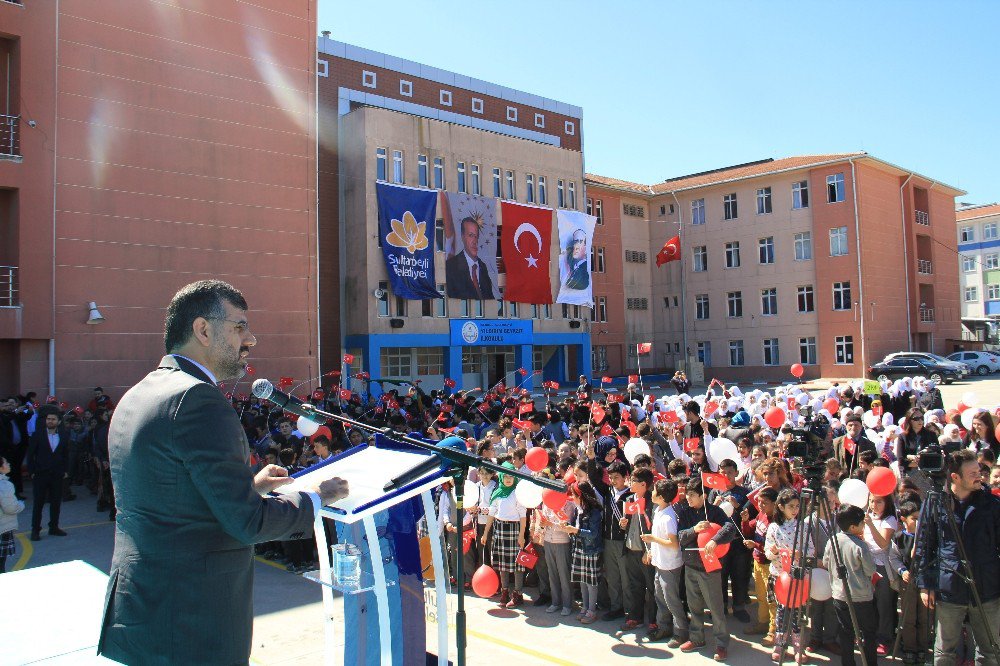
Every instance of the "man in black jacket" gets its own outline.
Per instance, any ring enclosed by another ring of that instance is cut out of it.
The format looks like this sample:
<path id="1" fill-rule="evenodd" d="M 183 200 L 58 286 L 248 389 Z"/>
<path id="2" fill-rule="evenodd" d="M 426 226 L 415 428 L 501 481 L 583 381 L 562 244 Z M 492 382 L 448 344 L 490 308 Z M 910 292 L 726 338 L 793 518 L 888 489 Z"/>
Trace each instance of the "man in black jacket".
<path id="1" fill-rule="evenodd" d="M 969 450 L 961 450 L 950 454 L 948 467 L 951 494 L 946 493 L 944 511 L 953 510 L 960 535 L 954 535 L 945 516 L 935 516 L 920 527 L 929 531 L 928 538 L 918 545 L 914 560 L 926 564 L 918 569 L 916 581 L 924 605 L 936 611 L 937 635 L 934 648 L 936 664 L 956 664 L 963 640 L 962 635 L 964 620 L 968 618 L 981 658 L 978 663 L 997 666 L 998 662 L 991 647 L 1000 633 L 1000 500 L 982 487 L 981 472 L 975 453 Z M 974 604 L 974 598 L 965 577 L 965 569 L 960 556 L 957 539 L 962 539 L 983 608 L 981 614 Z"/>
<path id="2" fill-rule="evenodd" d="M 31 540 L 36 541 L 40 540 L 40 528 L 44 504 L 48 501 L 50 506 L 49 535 L 66 537 L 67 533 L 59 528 L 59 521 L 63 490 L 63 480 L 68 474 L 68 458 L 70 442 L 68 431 L 60 427 L 61 419 L 58 413 L 48 411 L 44 418 L 45 428 L 36 430 L 30 439 L 27 452 L 27 466 L 32 479 L 33 489 Z"/>
<path id="3" fill-rule="evenodd" d="M 610 608 L 603 616 L 603 620 L 613 620 L 624 616 L 626 608 L 631 607 L 631 594 L 625 549 L 626 532 L 621 526 L 621 521 L 625 517 L 624 504 L 629 494 L 628 477 L 628 467 L 624 462 L 616 461 L 608 465 L 607 472 L 611 484 L 603 494 L 604 506 L 603 533 L 604 541 L 604 567 L 610 604 Z"/>

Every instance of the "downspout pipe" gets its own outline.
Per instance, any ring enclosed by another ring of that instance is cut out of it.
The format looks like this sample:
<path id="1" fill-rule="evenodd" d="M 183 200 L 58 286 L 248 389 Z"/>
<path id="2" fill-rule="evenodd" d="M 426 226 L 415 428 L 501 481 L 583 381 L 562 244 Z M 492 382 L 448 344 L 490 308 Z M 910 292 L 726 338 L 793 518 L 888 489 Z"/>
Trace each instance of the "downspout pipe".
<path id="1" fill-rule="evenodd" d="M 913 351 L 912 334 L 911 309 L 908 249 L 906 223 L 906 214 L 904 202 L 904 192 L 905 188 L 914 175 L 911 171 L 900 188 L 901 226 L 903 245 L 904 272 L 905 284 L 906 325 L 907 329 L 907 351 Z"/>
<path id="2" fill-rule="evenodd" d="M 681 292 L 680 296 L 681 304 L 682 330 L 682 338 L 684 366 L 687 372 L 690 372 L 689 362 L 690 356 L 688 337 L 686 310 L 685 260 L 684 255 L 685 248 L 683 236 L 683 216 L 681 207 L 676 196 L 676 192 L 671 191 L 671 195 L 674 201 L 678 215 L 678 233 L 679 243 L 681 250 L 680 264 L 681 280 Z"/>
<path id="3" fill-rule="evenodd" d="M 849 162 L 852 170 L 852 189 L 854 204 L 854 214 L 857 260 L 858 282 L 858 291 L 860 318 L 861 358 L 863 373 L 868 369 L 865 329 L 864 304 L 864 291 L 862 275 L 861 247 L 860 238 L 860 226 L 858 202 L 858 188 L 855 163 L 852 158 Z"/>

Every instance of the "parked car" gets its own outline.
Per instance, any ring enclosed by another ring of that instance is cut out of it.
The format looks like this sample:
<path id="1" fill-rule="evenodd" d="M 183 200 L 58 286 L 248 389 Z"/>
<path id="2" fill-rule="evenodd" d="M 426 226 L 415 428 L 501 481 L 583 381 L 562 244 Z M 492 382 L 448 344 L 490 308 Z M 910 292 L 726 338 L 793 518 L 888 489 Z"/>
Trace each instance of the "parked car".
<path id="1" fill-rule="evenodd" d="M 962 362 L 950 360 L 939 355 L 927 352 L 898 352 L 887 355 L 883 360 L 884 363 L 896 358 L 913 358 L 917 360 L 923 361 L 957 369 L 961 378 L 972 373 L 972 368 L 968 365 Z"/>
<path id="2" fill-rule="evenodd" d="M 990 352 L 978 351 L 962 351 L 951 354 L 946 358 L 954 361 L 961 362 L 971 367 L 973 371 L 980 376 L 984 376 L 990 373 L 1000 372 L 1000 356 Z"/>
<path id="3" fill-rule="evenodd" d="M 920 359 L 909 357 L 897 357 L 871 366 L 868 371 L 870 377 L 881 381 L 885 379 L 896 379 L 904 377 L 924 376 L 938 383 L 949 384 L 962 378 L 960 372 L 954 367 L 952 361 L 947 365 L 932 362 L 925 359 Z"/>

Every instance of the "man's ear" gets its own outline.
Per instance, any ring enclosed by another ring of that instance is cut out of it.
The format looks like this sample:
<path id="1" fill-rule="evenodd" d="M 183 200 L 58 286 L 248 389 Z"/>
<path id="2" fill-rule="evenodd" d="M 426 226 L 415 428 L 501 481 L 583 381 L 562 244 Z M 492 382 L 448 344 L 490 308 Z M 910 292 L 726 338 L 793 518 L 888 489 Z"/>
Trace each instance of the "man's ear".
<path id="1" fill-rule="evenodd" d="M 194 339 L 200 344 L 205 347 L 210 346 L 211 340 L 211 323 L 205 317 L 197 317 L 192 324 L 192 334 Z"/>

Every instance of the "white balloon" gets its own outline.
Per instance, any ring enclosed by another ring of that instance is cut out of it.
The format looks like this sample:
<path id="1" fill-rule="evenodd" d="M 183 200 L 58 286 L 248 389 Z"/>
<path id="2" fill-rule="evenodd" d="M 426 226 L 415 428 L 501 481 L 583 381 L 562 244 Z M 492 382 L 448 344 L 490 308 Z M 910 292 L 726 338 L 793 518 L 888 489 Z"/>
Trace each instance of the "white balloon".
<path id="1" fill-rule="evenodd" d="M 625 444 L 623 450 L 625 456 L 630 464 L 634 464 L 635 458 L 641 454 L 650 455 L 650 449 L 648 443 L 644 440 L 640 438 L 630 438 Z"/>
<path id="2" fill-rule="evenodd" d="M 832 590 L 830 573 L 825 569 L 816 567 L 812 570 L 810 590 L 810 596 L 813 600 L 820 601 L 829 600 L 832 596 Z"/>
<path id="3" fill-rule="evenodd" d="M 728 459 L 733 460 L 739 466 L 741 462 L 741 457 L 738 452 L 735 443 L 728 439 L 719 437 L 713 440 L 707 444 L 707 454 L 716 469 L 723 460 Z"/>
<path id="4" fill-rule="evenodd" d="M 877 432 L 872 429 L 867 429 L 865 432 L 866 439 L 867 438 L 874 443 L 879 436 Z"/>
<path id="5" fill-rule="evenodd" d="M 880 423 L 880 418 L 873 413 L 874 412 L 868 411 L 864 413 L 862 418 L 864 425 L 868 428 L 873 428 Z"/>
<path id="6" fill-rule="evenodd" d="M 536 484 L 522 480 L 520 480 L 515 487 L 514 493 L 519 503 L 528 508 L 536 508 L 542 503 L 542 488 Z"/>
<path id="7" fill-rule="evenodd" d="M 973 408 L 970 408 L 963 411 L 960 416 L 961 422 L 966 430 L 970 430 L 972 426 L 972 421 L 974 417 L 977 412 L 977 410 Z"/>
<path id="8" fill-rule="evenodd" d="M 309 419 L 303 418 L 299 418 L 296 423 L 296 427 L 301 433 L 307 437 L 311 436 L 317 432 L 320 426 L 321 425 Z"/>
<path id="9" fill-rule="evenodd" d="M 857 479 L 847 479 L 841 485 L 838 494 L 838 498 L 842 504 L 849 504 L 867 510 L 870 492 L 865 482 Z"/>
<path id="10" fill-rule="evenodd" d="M 464 495 L 465 499 L 464 502 L 466 507 L 478 506 L 480 498 L 479 487 L 476 483 L 469 480 L 465 480 L 464 485 Z"/>
<path id="11" fill-rule="evenodd" d="M 961 397 L 961 402 L 968 406 L 973 408 L 978 406 L 978 399 L 976 393 L 972 391 L 968 391 L 963 393 Z"/>
<path id="12" fill-rule="evenodd" d="M 732 516 L 734 512 L 734 508 L 733 504 L 726 500 L 719 505 L 728 518 Z"/>
<path id="13" fill-rule="evenodd" d="M 882 437 L 877 437 L 876 439 L 872 440 L 876 447 L 876 451 L 879 456 L 881 456 L 884 450 L 886 445 L 886 440 Z"/>

